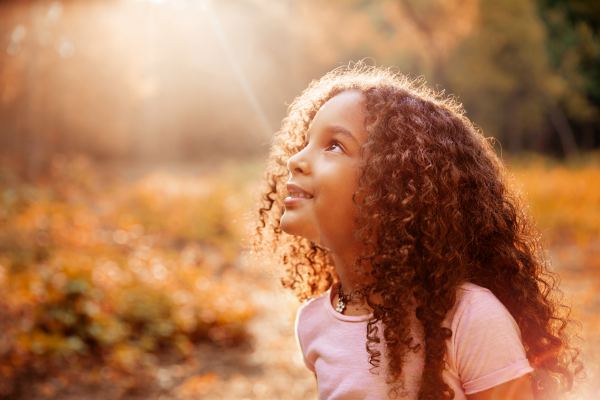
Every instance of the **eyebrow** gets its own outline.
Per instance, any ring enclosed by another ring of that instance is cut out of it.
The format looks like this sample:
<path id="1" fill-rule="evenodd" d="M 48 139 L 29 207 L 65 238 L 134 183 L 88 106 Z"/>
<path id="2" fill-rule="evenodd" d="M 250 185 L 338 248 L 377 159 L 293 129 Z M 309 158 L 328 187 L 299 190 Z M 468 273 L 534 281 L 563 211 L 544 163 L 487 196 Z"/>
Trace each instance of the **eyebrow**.
<path id="1" fill-rule="evenodd" d="M 347 137 L 348 137 L 354 141 L 358 144 L 359 143 L 356 137 L 347 129 L 339 125 L 329 125 L 324 128 L 324 129 L 333 133 L 339 133 Z M 309 140 L 310 136 L 307 132 L 307 140 Z"/>
<path id="2" fill-rule="evenodd" d="M 341 126 L 336 125 L 332 125 L 327 128 L 329 130 L 335 133 L 339 133 L 350 138 L 356 142 L 357 144 L 358 142 L 357 138 L 350 132 L 350 131 L 345 128 Z"/>

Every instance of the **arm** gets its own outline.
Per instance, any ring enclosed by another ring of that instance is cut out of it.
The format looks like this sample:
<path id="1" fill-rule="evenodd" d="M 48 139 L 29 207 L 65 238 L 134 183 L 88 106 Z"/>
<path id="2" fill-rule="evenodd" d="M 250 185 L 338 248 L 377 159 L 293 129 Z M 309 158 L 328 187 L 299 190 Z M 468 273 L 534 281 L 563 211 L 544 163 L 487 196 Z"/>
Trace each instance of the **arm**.
<path id="1" fill-rule="evenodd" d="M 528 374 L 518 378 L 493 387 L 489 389 L 469 395 L 467 395 L 467 400 L 534 400 L 531 384 L 531 375 Z"/>

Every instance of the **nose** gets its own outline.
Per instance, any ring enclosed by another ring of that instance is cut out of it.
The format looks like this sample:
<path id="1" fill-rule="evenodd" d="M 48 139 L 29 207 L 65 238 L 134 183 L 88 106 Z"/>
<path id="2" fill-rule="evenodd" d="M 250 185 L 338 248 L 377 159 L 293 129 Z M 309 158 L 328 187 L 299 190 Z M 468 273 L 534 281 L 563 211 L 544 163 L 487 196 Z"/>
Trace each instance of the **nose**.
<path id="1" fill-rule="evenodd" d="M 293 174 L 298 173 L 306 174 L 310 172 L 310 167 L 303 150 L 301 150 L 293 155 L 288 159 L 287 166 L 288 170 Z"/>

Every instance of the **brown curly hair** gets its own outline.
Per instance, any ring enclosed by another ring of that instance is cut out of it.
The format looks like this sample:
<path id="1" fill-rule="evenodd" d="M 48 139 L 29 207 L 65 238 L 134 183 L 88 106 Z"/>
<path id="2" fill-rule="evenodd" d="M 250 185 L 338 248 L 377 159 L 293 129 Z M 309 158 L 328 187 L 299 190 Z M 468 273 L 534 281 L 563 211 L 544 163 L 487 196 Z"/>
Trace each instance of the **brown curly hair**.
<path id="1" fill-rule="evenodd" d="M 303 300 L 322 294 L 338 279 L 328 250 L 302 237 L 283 234 L 279 226 L 289 173 L 286 161 L 305 146 L 308 127 L 320 107 L 329 99 L 345 90 L 356 89 L 365 95 L 367 118 L 365 124 L 368 137 L 363 146 L 363 160 L 358 188 L 354 196 L 358 212 L 357 234 L 366 247 L 354 266 L 358 272 L 370 266 L 372 282 L 367 290 L 383 299 L 378 305 L 368 300 L 374 314 L 367 324 L 366 343 L 370 365 L 379 367 L 381 354 L 373 348 L 379 340 L 376 323 L 382 321 L 388 366 L 387 383 L 391 384 L 400 377 L 406 353 L 417 350 L 408 327 L 411 311 L 424 328 L 425 364 L 418 399 L 453 399 L 454 392 L 442 379 L 446 341 L 453 331 L 440 325 L 457 300 L 456 290 L 461 283 L 468 281 L 489 289 L 508 309 L 520 327 L 524 348 L 535 371 L 533 375 L 535 397 L 547 399 L 572 388 L 573 379 L 583 368 L 578 358 L 579 350 L 571 345 L 569 308 L 561 303 L 556 275 L 550 272 L 536 233 L 516 192 L 509 188 L 507 174 L 489 142 L 465 116 L 461 105 L 451 98 L 428 89 L 422 81 L 411 81 L 400 73 L 359 63 L 335 69 L 309 85 L 292 103 L 272 143 L 252 249 L 261 254 L 276 254 L 276 259 L 287 268 L 281 283 Z M 399 389 L 391 385 L 388 395 L 393 398 Z"/>

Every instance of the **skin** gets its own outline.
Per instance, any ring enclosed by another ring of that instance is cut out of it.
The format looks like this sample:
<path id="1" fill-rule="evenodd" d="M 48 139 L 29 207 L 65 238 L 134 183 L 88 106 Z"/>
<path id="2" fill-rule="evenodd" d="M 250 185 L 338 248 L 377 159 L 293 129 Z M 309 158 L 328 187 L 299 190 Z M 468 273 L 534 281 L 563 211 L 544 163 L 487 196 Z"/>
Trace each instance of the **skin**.
<path id="1" fill-rule="evenodd" d="M 367 137 L 364 122 L 366 115 L 364 105 L 364 96 L 361 92 L 348 90 L 334 96 L 321 107 L 315 116 L 308 130 L 308 143 L 304 148 L 289 159 L 290 181 L 295 183 L 313 195 L 313 199 L 303 199 L 300 204 L 286 208 L 280 222 L 282 230 L 290 234 L 302 236 L 330 250 L 337 273 L 344 289 L 357 287 L 357 283 L 364 281 L 364 276 L 360 276 L 352 271 L 352 265 L 361 249 L 361 243 L 354 238 L 356 209 L 351 196 L 356 190 L 359 176 L 360 150 Z M 363 314 L 369 311 L 364 304 L 358 304 L 348 308 L 346 314 L 350 312 Z M 348 134 L 340 133 L 342 127 Z"/>
<path id="2" fill-rule="evenodd" d="M 466 399 L 473 400 L 534 400 L 531 384 L 531 375 L 528 374 L 518 378 L 496 386 L 484 391 L 468 395 Z"/>
<path id="3" fill-rule="evenodd" d="M 352 270 L 354 261 L 361 250 L 361 243 L 354 238 L 356 209 L 351 196 L 357 190 L 361 157 L 360 148 L 367 138 L 364 122 L 366 115 L 364 104 L 364 96 L 360 91 L 349 90 L 341 93 L 328 100 L 318 111 L 309 127 L 307 145 L 288 160 L 289 180 L 313 195 L 313 199 L 304 199 L 296 205 L 286 207 L 280 222 L 281 229 L 289 234 L 302 236 L 330 250 L 339 279 L 345 291 L 349 288 L 356 288 L 366 277 Z M 533 400 L 529 374 L 481 392 L 466 396 L 470 400 Z M 373 311 L 363 302 L 356 304 L 349 304 L 344 312 L 345 315 L 361 315 Z M 348 134 L 343 134 L 336 127 L 345 129 Z M 332 301 L 337 305 L 337 295 Z"/>

